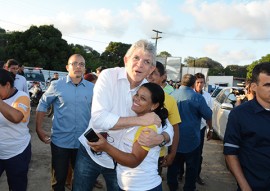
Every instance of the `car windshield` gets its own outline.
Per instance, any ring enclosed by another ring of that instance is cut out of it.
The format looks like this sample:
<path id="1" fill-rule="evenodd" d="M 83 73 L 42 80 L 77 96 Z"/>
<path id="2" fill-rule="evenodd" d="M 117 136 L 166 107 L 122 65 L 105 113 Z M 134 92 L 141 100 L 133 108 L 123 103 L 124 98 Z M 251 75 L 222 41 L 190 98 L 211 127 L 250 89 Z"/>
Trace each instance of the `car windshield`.
<path id="1" fill-rule="evenodd" d="M 34 73 L 28 72 L 30 73 L 26 72 L 24 75 L 27 81 L 34 81 L 45 82 L 45 80 L 43 74 L 39 73 Z"/>
<path id="2" fill-rule="evenodd" d="M 211 96 L 212 97 L 216 97 L 222 89 L 220 88 L 216 88 L 213 92 Z"/>

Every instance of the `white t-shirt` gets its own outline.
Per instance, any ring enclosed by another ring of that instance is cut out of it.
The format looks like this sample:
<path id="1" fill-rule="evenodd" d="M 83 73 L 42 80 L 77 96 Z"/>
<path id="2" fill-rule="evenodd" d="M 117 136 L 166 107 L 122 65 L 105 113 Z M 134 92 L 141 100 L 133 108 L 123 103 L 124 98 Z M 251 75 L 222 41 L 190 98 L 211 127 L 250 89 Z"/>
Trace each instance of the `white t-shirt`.
<path id="1" fill-rule="evenodd" d="M 13 157 L 23 152 L 30 142 L 31 136 L 29 132 L 29 128 L 27 126 L 29 122 L 30 110 L 30 101 L 28 96 L 25 92 L 19 91 L 11 97 L 2 101 L 6 103 L 16 109 L 22 112 L 24 116 L 23 120 L 19 123 L 16 124 L 11 122 L 4 117 L 2 113 L 0 113 L 0 159 L 8 159 Z"/>
<path id="2" fill-rule="evenodd" d="M 131 109 L 132 103 L 132 96 L 135 95 L 140 86 L 130 90 L 130 84 L 127 78 L 127 73 L 125 68 L 120 68 L 116 67 L 102 71 L 94 87 L 94 92 L 92 104 L 91 114 L 91 118 L 88 127 L 85 132 L 92 128 L 97 132 L 102 132 L 107 131 L 112 141 L 110 142 L 114 147 L 119 148 L 120 141 L 121 141 L 125 133 L 125 129 L 119 130 L 109 130 L 116 124 L 120 117 L 137 116 Z M 112 159 L 108 154 L 104 152 L 100 155 L 94 155 L 91 150 L 83 134 L 79 138 L 79 140 L 85 148 L 92 159 L 98 164 L 104 167 L 109 168 L 114 168 L 114 163 Z M 173 137 L 173 128 L 169 123 L 165 131 L 170 135 L 171 139 L 167 146 L 171 145 Z M 141 84 L 148 82 L 145 79 Z"/>
<path id="3" fill-rule="evenodd" d="M 202 90 L 203 92 L 202 96 L 203 96 L 207 104 L 210 108 L 211 110 L 213 106 L 213 102 L 210 94 L 206 91 Z M 207 125 L 205 120 L 203 118 L 201 121 L 201 129 Z"/>
<path id="4" fill-rule="evenodd" d="M 29 93 L 26 79 L 25 77 L 18 74 L 16 74 L 14 84 L 14 86 L 16 89 L 24 92 L 29 96 Z"/>
<path id="5" fill-rule="evenodd" d="M 158 173 L 158 161 L 160 150 L 160 146 L 155 146 L 157 147 L 150 148 L 147 155 L 141 163 L 136 168 L 132 168 L 124 166 L 117 164 L 117 178 L 119 187 L 123 190 L 134 191 L 138 191 L 149 190 L 154 188 L 161 184 L 162 180 Z M 119 149 L 127 153 L 131 153 L 132 151 L 133 144 L 136 140 L 140 133 L 138 131 L 139 127 L 134 127 L 127 129 L 125 129 L 125 133 L 123 138 L 119 145 Z M 158 128 L 154 127 L 159 135 L 162 131 L 162 127 Z"/>

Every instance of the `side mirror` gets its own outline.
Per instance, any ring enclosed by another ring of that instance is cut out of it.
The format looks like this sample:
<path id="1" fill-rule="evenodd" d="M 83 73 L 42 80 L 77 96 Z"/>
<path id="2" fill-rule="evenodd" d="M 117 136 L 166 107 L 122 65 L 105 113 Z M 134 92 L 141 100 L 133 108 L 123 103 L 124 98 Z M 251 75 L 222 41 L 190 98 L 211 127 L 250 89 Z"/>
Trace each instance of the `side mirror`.
<path id="1" fill-rule="evenodd" d="M 233 105 L 230 103 L 222 103 L 221 105 L 221 109 L 230 110 L 234 109 L 233 108 Z"/>

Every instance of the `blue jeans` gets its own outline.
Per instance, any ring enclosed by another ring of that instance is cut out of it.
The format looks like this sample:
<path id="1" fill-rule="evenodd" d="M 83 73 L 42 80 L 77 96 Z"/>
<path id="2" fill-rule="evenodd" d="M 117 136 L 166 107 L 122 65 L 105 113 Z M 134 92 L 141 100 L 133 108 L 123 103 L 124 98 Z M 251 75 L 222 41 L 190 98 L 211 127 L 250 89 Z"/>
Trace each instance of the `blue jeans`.
<path id="1" fill-rule="evenodd" d="M 117 182 L 116 170 L 103 167 L 93 161 L 91 157 L 88 154 L 86 150 L 83 145 L 80 145 L 80 147 L 77 154 L 76 163 L 74 171 L 73 190 L 74 191 L 87 191 L 92 190 L 95 184 L 97 177 L 101 174 L 102 174 L 106 182 L 106 186 L 108 191 L 115 191 L 119 190 L 119 188 Z"/>
<path id="2" fill-rule="evenodd" d="M 203 127 L 200 131 L 200 139 L 201 137 L 200 143 L 200 147 L 199 145 L 200 149 L 200 158 L 198 168 L 198 178 L 200 175 L 201 171 L 201 167 L 203 159 L 202 153 L 203 153 L 204 140 L 206 127 L 207 126 Z"/>
<path id="3" fill-rule="evenodd" d="M 31 158 L 31 143 L 29 143 L 29 144 L 23 152 L 9 159 L 5 159 L 5 160 L 0 159 L 0 178 L 4 170 L 5 172 L 6 170 L 7 179 L 9 187 L 10 190 L 15 191 L 26 191 L 27 187 L 28 178 L 27 177 L 29 166 L 29 165 Z"/>
<path id="4" fill-rule="evenodd" d="M 52 176 L 51 180 L 52 188 L 54 191 L 65 191 L 65 184 L 68 172 L 69 165 L 71 162 L 72 169 L 74 169 L 77 152 L 78 149 L 74 149 L 62 148 L 57 146 L 51 142 L 52 168 Z"/>
<path id="5" fill-rule="evenodd" d="M 196 188 L 196 180 L 198 172 L 198 167 L 200 156 L 200 149 L 199 145 L 196 149 L 189 153 L 179 153 L 177 152 L 174 160 L 171 166 L 168 167 L 167 174 L 167 183 L 170 190 L 171 191 L 176 191 L 178 188 L 177 174 L 178 174 L 181 162 L 184 160 L 186 163 L 186 168 L 185 183 L 183 189 L 185 191 L 194 191 Z"/>

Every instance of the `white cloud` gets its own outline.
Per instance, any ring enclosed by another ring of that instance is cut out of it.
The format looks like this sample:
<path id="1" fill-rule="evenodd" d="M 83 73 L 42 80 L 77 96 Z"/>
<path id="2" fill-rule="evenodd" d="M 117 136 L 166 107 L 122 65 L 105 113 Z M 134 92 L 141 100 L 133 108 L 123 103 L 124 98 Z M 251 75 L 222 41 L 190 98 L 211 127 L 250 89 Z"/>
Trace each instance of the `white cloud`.
<path id="1" fill-rule="evenodd" d="M 251 60 L 255 60 L 256 58 L 255 53 L 254 55 L 253 51 L 245 49 L 235 50 L 223 50 L 221 45 L 215 44 L 208 44 L 210 45 L 206 45 L 203 50 L 207 56 L 219 62 L 225 67 L 228 65 L 246 65 L 251 64 L 250 61 Z"/>
<path id="2" fill-rule="evenodd" d="M 164 30 L 168 31 L 169 26 L 173 25 L 172 24 L 172 19 L 170 16 L 166 15 L 164 10 L 162 10 L 157 1 L 158 0 L 143 0 L 145 1 L 141 1 L 141 3 L 136 9 L 138 20 L 138 21 L 140 24 L 141 29 L 148 35 L 150 34 L 152 35 L 153 34 L 152 30 L 154 29 L 159 30 Z"/>
<path id="3" fill-rule="evenodd" d="M 270 24 L 269 20 L 270 16 L 270 0 L 254 1 L 247 2 L 239 1 L 234 1 L 229 4 L 224 1 L 219 1 L 211 3 L 210 2 L 200 1 L 192 0 L 194 1 L 186 1 L 185 5 L 182 8 L 182 10 L 188 12 L 194 17 L 195 21 L 195 27 L 201 28 L 210 32 L 216 31 L 220 32 L 232 30 L 236 31 L 238 37 L 247 38 L 265 38 L 269 37 L 270 33 Z"/>
<path id="4" fill-rule="evenodd" d="M 118 12 L 113 12 L 109 9 L 101 8 L 102 9 L 95 10 L 91 10 L 86 13 L 85 18 L 88 22 L 98 30 L 100 30 L 111 35 L 113 35 L 119 37 L 123 35 L 127 29 L 129 23 L 133 16 L 132 15 L 128 10 L 122 10 Z"/>

